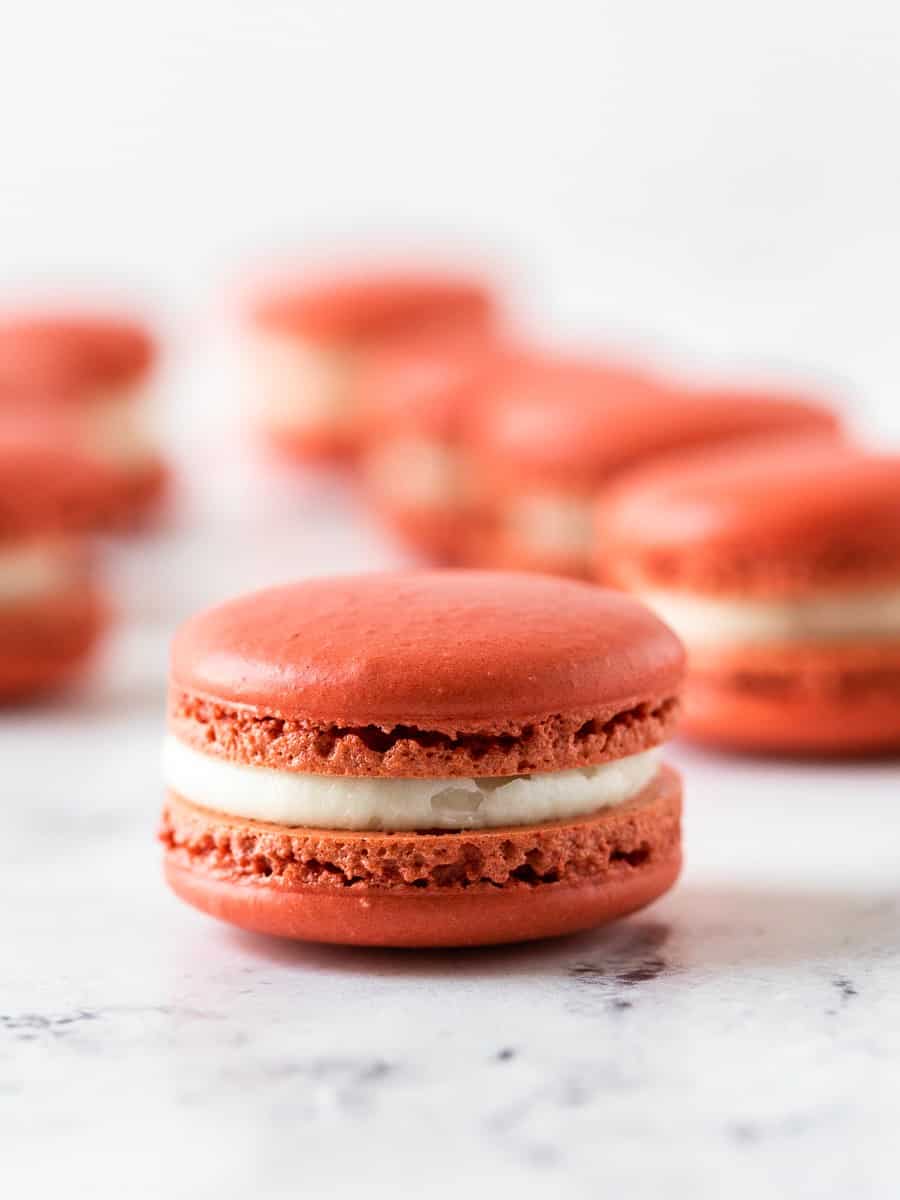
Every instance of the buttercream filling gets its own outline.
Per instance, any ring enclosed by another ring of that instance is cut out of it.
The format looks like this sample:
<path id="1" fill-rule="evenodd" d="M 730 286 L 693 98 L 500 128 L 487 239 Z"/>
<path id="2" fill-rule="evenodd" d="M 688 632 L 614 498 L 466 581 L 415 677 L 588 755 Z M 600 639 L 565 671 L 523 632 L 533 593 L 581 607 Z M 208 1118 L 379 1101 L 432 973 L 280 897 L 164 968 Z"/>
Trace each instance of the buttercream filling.
<path id="1" fill-rule="evenodd" d="M 534 552 L 583 557 L 590 553 L 594 539 L 592 506 L 590 501 L 562 494 L 537 493 L 519 498 L 507 508 L 507 526 L 514 539 Z"/>
<path id="2" fill-rule="evenodd" d="M 506 777 L 434 779 L 331 776 L 288 771 L 237 763 L 207 755 L 168 735 L 163 747 L 163 773 L 167 787 L 196 805 L 236 816 L 288 826 L 333 829 L 394 831 L 413 830 L 464 830 L 533 824 L 580 816 L 627 801 L 645 788 L 659 771 L 661 751 L 655 748 L 601 765 L 563 771 Z"/>
<path id="3" fill-rule="evenodd" d="M 769 601 L 724 599 L 660 590 L 638 592 L 640 597 L 690 645 L 701 647 L 721 644 L 790 641 L 837 641 L 854 638 L 900 638 L 900 586 Z"/>
<path id="4" fill-rule="evenodd" d="M 352 355 L 343 350 L 320 346 L 299 338 L 267 333 L 258 333 L 248 337 L 245 352 L 244 385 L 246 405 L 270 429 L 288 432 L 303 432 L 345 423 L 349 417 L 348 386 L 352 372 Z"/>
<path id="5" fill-rule="evenodd" d="M 0 549 L 0 605 L 10 605 L 45 596 L 70 585 L 79 573 L 79 560 L 67 543 L 44 539 L 21 543 Z"/>
<path id="6" fill-rule="evenodd" d="M 459 456 L 453 448 L 433 439 L 410 437 L 385 443 L 372 452 L 366 464 L 366 475 L 372 489 L 387 501 L 408 506 L 419 506 L 434 509 L 463 499 L 462 465 Z"/>
<path id="7" fill-rule="evenodd" d="M 81 434 L 85 449 L 105 463 L 115 467 L 136 468 L 158 454 L 158 440 L 154 427 L 155 399 L 150 385 L 142 380 L 112 389 L 106 389 L 85 400 L 81 412 Z"/>

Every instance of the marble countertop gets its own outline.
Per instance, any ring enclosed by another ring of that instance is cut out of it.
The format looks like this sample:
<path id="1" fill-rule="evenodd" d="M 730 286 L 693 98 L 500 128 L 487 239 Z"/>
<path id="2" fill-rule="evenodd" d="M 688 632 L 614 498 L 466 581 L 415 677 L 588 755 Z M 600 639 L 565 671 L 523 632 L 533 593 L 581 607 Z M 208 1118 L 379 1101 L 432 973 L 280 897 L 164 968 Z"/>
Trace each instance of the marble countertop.
<path id="1" fill-rule="evenodd" d="M 900 772 L 895 764 L 822 767 L 728 760 L 675 745 L 671 755 L 687 776 L 687 867 L 680 887 L 661 903 L 611 929 L 554 943 L 472 952 L 375 952 L 285 944 L 232 931 L 178 904 L 162 886 L 154 834 L 160 798 L 158 759 L 167 640 L 174 620 L 199 604 L 265 581 L 316 571 L 379 565 L 390 557 L 349 514 L 350 499 L 311 491 L 298 498 L 287 521 L 282 504 L 232 500 L 228 530 L 201 512 L 191 526 L 112 553 L 110 567 L 123 597 L 123 619 L 92 679 L 66 699 L 0 718 L 3 794 L 0 810 L 0 890 L 4 955 L 0 972 L 0 1181 L 28 1196 L 71 1191 L 98 1196 L 222 1198 L 252 1195 L 462 1195 L 683 1197 L 893 1197 L 900 1163 L 895 1130 L 900 1102 Z"/>

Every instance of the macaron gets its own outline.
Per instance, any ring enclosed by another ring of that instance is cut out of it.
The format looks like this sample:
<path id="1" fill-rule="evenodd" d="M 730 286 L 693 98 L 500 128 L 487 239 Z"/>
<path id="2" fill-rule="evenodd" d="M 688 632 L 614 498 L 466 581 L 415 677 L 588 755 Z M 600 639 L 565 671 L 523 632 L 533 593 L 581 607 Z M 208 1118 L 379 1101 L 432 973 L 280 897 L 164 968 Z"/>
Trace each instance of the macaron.
<path id="1" fill-rule="evenodd" d="M 133 321 L 94 313 L 15 313 L 0 320 L 0 411 L 13 415 L 45 410 L 68 422 L 73 444 L 105 466 L 110 488 L 106 503 L 98 517 L 105 526 L 126 529 L 142 522 L 156 508 L 166 487 L 167 472 L 152 430 L 152 376 L 157 347 L 147 329 Z"/>
<path id="2" fill-rule="evenodd" d="M 85 528 L 95 523 L 98 503 L 104 503 L 108 482 L 98 465 L 73 450 L 63 431 L 44 422 L 25 421 L 14 427 L 0 423 L 0 703 L 22 700 L 67 682 L 86 664 L 107 622 L 107 604 L 94 576 L 92 560 L 82 535 Z"/>
<path id="3" fill-rule="evenodd" d="M 668 628 L 634 599 L 577 582 L 522 574 L 445 570 L 307 580 L 234 599 L 188 620 L 174 639 L 164 770 L 167 793 L 161 831 L 168 882 L 180 897 L 211 915 L 250 930 L 310 941 L 387 946 L 465 946 L 526 940 L 585 929 L 641 908 L 670 888 L 679 873 L 681 788 L 677 774 L 661 762 L 660 749 L 678 717 L 683 648 Z"/>
<path id="4" fill-rule="evenodd" d="M 504 350 L 482 337 L 419 337 L 373 354 L 359 377 L 360 422 L 364 430 L 360 454 L 360 488 L 364 504 L 396 541 L 419 560 L 436 565 L 453 565 L 467 562 L 472 531 L 482 518 L 475 496 L 465 446 L 470 412 L 483 396 L 487 380 Z"/>
<path id="5" fill-rule="evenodd" d="M 490 288 L 481 280 L 459 275 L 406 270 L 384 271 L 306 280 L 268 288 L 250 306 L 245 334 L 245 405 L 269 445 L 285 457 L 304 461 L 355 458 L 360 440 L 357 381 L 370 353 L 417 336 L 489 336 L 496 322 L 496 305 Z"/>
<path id="6" fill-rule="evenodd" d="M 479 559 L 484 563 L 587 577 L 598 560 L 593 512 L 595 498 L 619 473 L 659 456 L 690 447 L 710 446 L 763 433 L 836 429 L 838 420 L 824 405 L 792 395 L 730 391 L 703 391 L 667 383 L 636 367 L 554 357 L 524 356 L 498 375 L 490 399 L 476 409 L 469 439 L 475 485 L 494 520 L 485 530 Z"/>
<path id="7" fill-rule="evenodd" d="M 684 732 L 711 743 L 753 751 L 831 754 L 892 751 L 900 748 L 900 456 L 876 454 L 826 438 L 773 441 L 675 461 L 626 479 L 599 507 L 601 570 L 645 600 L 680 633 L 688 648 L 690 661 Z"/>

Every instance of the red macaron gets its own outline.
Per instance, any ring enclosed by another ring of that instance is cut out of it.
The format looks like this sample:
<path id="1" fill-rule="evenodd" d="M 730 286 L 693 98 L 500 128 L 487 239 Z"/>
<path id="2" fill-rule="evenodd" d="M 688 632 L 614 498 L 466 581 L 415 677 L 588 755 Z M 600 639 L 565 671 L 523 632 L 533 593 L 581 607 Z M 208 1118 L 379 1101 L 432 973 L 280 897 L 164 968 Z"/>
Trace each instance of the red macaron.
<path id="1" fill-rule="evenodd" d="M 674 461 L 626 479 L 599 509 L 602 570 L 651 604 L 680 632 L 689 649 L 690 668 L 684 731 L 712 743 L 758 751 L 812 753 L 883 752 L 900 746 L 900 459 L 821 438 L 762 443 Z"/>
<path id="2" fill-rule="evenodd" d="M 357 382 L 371 354 L 418 337 L 491 337 L 498 317 L 492 290 L 480 279 L 450 273 L 419 271 L 399 268 L 311 278 L 291 284 L 272 285 L 260 293 L 247 314 L 245 385 L 247 407 L 269 445 L 288 458 L 299 460 L 344 460 L 357 456 L 365 426 L 360 424 Z"/>
<path id="3" fill-rule="evenodd" d="M 476 485 L 493 518 L 482 539 L 481 562 L 587 577 L 598 560 L 593 512 L 594 499 L 622 472 L 660 456 L 691 447 L 710 446 L 765 433 L 801 432 L 837 429 L 837 419 L 825 406 L 792 394 L 703 391 L 667 383 L 641 370 L 596 362 L 524 356 L 496 376 L 490 397 L 476 411 L 471 425 L 470 448 Z"/>
<path id="4" fill-rule="evenodd" d="M 168 473 L 150 429 L 151 377 L 157 354 L 155 342 L 146 329 L 135 321 L 96 314 L 47 312 L 8 315 L 0 320 L 0 410 L 12 417 L 44 411 L 69 424 L 69 436 L 80 451 L 103 465 L 109 484 L 107 499 L 97 518 L 105 527 L 127 529 L 143 522 L 157 507 L 164 492 Z"/>
<path id="5" fill-rule="evenodd" d="M 107 606 L 102 592 L 95 581 L 91 559 L 81 534 L 96 522 L 98 509 L 104 507 L 110 482 L 100 466 L 73 450 L 64 429 L 51 422 L 30 420 L 13 427 L 0 422 L 0 702 L 24 699 L 65 682 L 86 663 L 107 622 Z"/>
<path id="6" fill-rule="evenodd" d="M 683 665 L 681 644 L 659 620 L 627 596 L 560 579 L 473 571 L 442 571 L 313 580 L 242 597 L 194 617 L 179 631 L 173 650 L 166 763 L 167 796 L 162 827 L 168 882 L 182 898 L 217 917 L 253 930 L 313 941 L 399 946 L 471 945 L 524 940 L 586 928 L 640 908 L 672 886 L 680 866 L 680 782 L 657 756 L 677 717 Z"/>

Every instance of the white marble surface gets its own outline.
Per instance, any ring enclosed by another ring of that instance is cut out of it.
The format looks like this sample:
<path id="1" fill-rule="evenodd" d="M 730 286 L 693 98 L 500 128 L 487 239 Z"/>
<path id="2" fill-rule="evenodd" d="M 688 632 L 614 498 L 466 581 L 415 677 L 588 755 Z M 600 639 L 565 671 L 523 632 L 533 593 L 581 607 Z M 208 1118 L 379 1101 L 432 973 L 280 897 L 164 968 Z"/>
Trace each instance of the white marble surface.
<path id="1" fill-rule="evenodd" d="M 236 933 L 178 904 L 162 887 L 154 830 L 160 798 L 157 762 L 167 638 L 176 616 L 223 593 L 305 571 L 380 564 L 389 558 L 351 518 L 352 501 L 339 493 L 260 494 L 251 479 L 230 488 L 232 527 L 227 533 L 196 508 L 193 524 L 114 555 L 110 565 L 127 599 L 122 623 L 93 679 L 75 695 L 0 719 L 0 894 L 4 951 L 0 968 L 0 1178 L 2 1194 L 212 1198 L 254 1195 L 429 1195 L 745 1197 L 888 1197 L 897 1195 L 896 1117 L 900 1103 L 900 771 L 895 764 L 825 767 L 732 761 L 673 746 L 687 779 L 687 870 L 678 889 L 655 907 L 613 929 L 552 944 L 468 953 L 388 953 L 296 946 Z"/>

